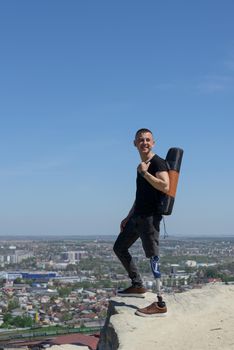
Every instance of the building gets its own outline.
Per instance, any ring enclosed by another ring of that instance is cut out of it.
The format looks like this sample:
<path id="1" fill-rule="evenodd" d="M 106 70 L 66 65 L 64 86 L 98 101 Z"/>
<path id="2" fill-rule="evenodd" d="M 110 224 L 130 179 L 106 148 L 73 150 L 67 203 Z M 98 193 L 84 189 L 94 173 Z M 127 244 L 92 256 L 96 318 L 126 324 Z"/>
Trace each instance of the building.
<path id="1" fill-rule="evenodd" d="M 62 253 L 62 257 L 63 261 L 67 261 L 71 263 L 75 263 L 80 261 L 80 260 L 86 256 L 86 251 L 82 251 L 84 250 L 80 251 L 70 251 L 64 252 Z"/>

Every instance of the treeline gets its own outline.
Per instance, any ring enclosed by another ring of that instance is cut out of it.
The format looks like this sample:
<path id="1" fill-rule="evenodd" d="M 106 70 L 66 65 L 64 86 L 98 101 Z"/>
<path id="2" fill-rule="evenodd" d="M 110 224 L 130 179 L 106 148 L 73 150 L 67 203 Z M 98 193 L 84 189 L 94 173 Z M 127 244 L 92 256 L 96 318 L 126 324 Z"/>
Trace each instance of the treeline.
<path id="1" fill-rule="evenodd" d="M 0 327 L 3 328 L 9 328 L 14 327 L 19 328 L 32 327 L 34 323 L 34 320 L 29 316 L 25 315 L 21 316 L 17 316 L 13 317 L 10 313 L 6 313 L 3 318 L 3 322 L 1 326 Z"/>

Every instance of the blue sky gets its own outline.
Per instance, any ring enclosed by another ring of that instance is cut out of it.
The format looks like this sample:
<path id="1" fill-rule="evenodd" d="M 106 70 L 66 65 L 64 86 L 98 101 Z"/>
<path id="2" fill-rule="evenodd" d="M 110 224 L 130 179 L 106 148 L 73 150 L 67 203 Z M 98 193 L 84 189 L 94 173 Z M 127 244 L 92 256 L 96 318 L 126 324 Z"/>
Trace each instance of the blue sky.
<path id="1" fill-rule="evenodd" d="M 0 141 L 1 153 L 0 174 L 1 190 L 0 213 L 0 236 L 20 234 L 33 235 L 105 234 L 118 235 L 120 221 L 124 218 L 134 201 L 136 169 L 140 159 L 132 143 L 136 129 L 143 127 L 151 128 L 156 140 L 155 152 L 164 157 L 170 147 L 179 146 L 185 151 L 173 215 L 165 219 L 169 235 L 234 235 L 233 205 L 234 139 L 233 133 L 234 97 L 234 4 L 233 0 L 161 1 L 101 0 L 97 1 L 73 0 L 66 1 L 54 0 L 47 1 L 1 0 L 0 5 L 0 42 L 1 48 L 0 63 Z"/>

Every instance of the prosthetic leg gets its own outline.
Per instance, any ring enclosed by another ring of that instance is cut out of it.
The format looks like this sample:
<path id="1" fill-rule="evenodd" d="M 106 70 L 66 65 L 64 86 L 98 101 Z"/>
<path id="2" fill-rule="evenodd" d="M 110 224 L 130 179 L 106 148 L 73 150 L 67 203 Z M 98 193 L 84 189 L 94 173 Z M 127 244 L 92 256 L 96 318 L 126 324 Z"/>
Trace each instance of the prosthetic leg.
<path id="1" fill-rule="evenodd" d="M 145 317 L 164 316 L 167 314 L 167 310 L 166 303 L 163 301 L 160 289 L 160 276 L 161 276 L 159 268 L 159 256 L 154 256 L 150 258 L 151 269 L 155 278 L 156 282 L 156 285 L 157 301 L 144 308 L 139 309 L 134 313 L 137 315 Z"/>
<path id="2" fill-rule="evenodd" d="M 158 301 L 157 303 L 159 307 L 165 307 L 166 304 L 165 303 L 163 300 L 161 292 L 160 278 L 161 276 L 159 262 L 160 259 L 159 256 L 155 256 L 150 258 L 150 263 L 152 272 L 155 278 L 156 286 L 156 293 Z"/>

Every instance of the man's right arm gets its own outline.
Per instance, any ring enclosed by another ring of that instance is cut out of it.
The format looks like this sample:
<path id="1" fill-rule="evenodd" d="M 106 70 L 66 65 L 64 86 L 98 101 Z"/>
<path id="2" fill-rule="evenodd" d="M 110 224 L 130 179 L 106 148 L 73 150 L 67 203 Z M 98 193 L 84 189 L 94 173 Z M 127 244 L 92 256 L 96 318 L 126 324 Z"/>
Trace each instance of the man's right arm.
<path id="1" fill-rule="evenodd" d="M 133 214 L 135 209 L 135 201 L 134 203 L 126 218 L 121 221 L 120 228 L 120 232 L 122 232 L 126 224 L 130 218 Z"/>

